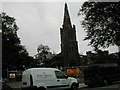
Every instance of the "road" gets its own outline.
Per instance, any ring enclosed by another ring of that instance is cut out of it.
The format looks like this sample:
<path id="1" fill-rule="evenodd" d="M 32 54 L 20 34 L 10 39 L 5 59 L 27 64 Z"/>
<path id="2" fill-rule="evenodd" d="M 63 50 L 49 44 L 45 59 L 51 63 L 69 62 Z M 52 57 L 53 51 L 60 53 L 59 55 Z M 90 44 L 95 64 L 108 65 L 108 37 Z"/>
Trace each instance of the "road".
<path id="1" fill-rule="evenodd" d="M 112 85 L 101 87 L 96 87 L 90 88 L 86 85 L 83 84 L 85 83 L 81 83 L 79 88 L 77 89 L 80 90 L 120 90 L 120 83 L 116 83 Z M 17 89 L 18 90 L 22 90 L 20 89 L 21 87 L 21 84 L 23 83 L 19 82 L 15 82 L 13 83 L 8 83 L 9 86 L 13 88 L 15 89 L 13 90 L 16 90 L 15 87 L 16 88 L 19 88 L 19 89 Z"/>
<path id="2" fill-rule="evenodd" d="M 116 83 L 118 84 L 109 85 L 109 86 L 100 87 L 96 87 L 90 88 L 86 86 L 87 87 L 80 88 L 77 90 L 120 90 L 120 83 Z"/>

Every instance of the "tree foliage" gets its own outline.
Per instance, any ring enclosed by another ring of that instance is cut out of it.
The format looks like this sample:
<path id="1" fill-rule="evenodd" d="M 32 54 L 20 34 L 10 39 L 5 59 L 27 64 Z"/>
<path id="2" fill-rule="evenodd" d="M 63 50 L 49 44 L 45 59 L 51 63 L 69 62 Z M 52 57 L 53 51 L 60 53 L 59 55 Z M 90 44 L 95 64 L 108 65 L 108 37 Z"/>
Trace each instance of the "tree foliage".
<path id="1" fill-rule="evenodd" d="M 37 66 L 51 66 L 49 65 L 53 62 L 51 60 L 53 56 L 54 56 L 50 50 L 50 48 L 46 45 L 44 45 L 40 44 L 39 46 L 38 44 L 37 51 L 37 55 L 36 53 L 35 57 L 37 61 Z"/>
<path id="2" fill-rule="evenodd" d="M 87 34 L 84 40 L 90 40 L 89 46 L 90 45 L 91 45 L 96 49 L 100 48 L 101 47 L 105 48 L 110 46 L 111 45 L 115 45 L 119 47 L 120 47 L 120 2 L 85 2 L 82 6 L 78 14 L 79 15 L 83 15 L 84 17 L 83 21 L 82 22 L 83 28 L 86 30 Z"/>
<path id="3" fill-rule="evenodd" d="M 24 46 L 21 45 L 20 38 L 18 38 L 17 33 L 18 29 L 19 29 L 15 21 L 15 18 L 13 17 L 8 16 L 6 13 L 1 13 L 3 14 L 0 14 L 2 18 L 2 67 L 3 71 L 2 71 L 5 76 L 7 68 L 9 70 L 22 70 L 26 67 L 30 67 L 31 63 L 33 59 L 32 57 L 28 56 L 29 55 L 27 51 Z"/>
<path id="4" fill-rule="evenodd" d="M 109 51 L 107 51 L 97 50 L 97 51 L 93 53 L 93 52 L 90 51 L 86 52 L 86 55 L 81 55 L 82 65 L 87 65 L 97 63 L 117 63 L 119 66 L 120 64 L 119 54 L 118 53 L 114 53 L 110 54 Z"/>

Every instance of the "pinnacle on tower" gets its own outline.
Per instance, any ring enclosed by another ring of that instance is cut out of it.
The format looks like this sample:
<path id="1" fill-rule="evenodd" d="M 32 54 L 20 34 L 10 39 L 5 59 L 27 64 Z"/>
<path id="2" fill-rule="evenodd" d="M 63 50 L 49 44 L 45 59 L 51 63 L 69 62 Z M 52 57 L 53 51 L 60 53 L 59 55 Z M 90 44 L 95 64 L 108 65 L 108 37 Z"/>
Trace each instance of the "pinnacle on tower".
<path id="1" fill-rule="evenodd" d="M 67 3 L 65 3 L 64 14 L 64 15 L 63 28 L 72 28 L 70 18 L 68 10 Z"/>

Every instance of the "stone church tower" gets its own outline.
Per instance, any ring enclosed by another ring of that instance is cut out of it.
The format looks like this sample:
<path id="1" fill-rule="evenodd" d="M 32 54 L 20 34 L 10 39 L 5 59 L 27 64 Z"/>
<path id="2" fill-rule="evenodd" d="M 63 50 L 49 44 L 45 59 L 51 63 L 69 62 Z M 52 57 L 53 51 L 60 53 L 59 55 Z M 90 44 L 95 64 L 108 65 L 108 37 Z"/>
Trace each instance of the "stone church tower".
<path id="1" fill-rule="evenodd" d="M 64 67 L 79 66 L 80 64 L 80 57 L 78 51 L 78 42 L 76 40 L 76 34 L 75 25 L 72 26 L 68 10 L 67 4 L 65 2 L 64 14 L 64 18 L 62 28 L 60 28 L 61 42 L 61 53 L 63 65 Z"/>

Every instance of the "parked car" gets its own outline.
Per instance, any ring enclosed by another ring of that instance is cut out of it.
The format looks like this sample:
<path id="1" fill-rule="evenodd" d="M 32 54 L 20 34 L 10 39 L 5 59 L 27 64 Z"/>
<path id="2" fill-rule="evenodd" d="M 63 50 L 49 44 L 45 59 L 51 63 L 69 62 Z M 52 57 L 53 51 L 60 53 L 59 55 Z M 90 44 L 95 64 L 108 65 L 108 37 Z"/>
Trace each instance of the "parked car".
<path id="1" fill-rule="evenodd" d="M 84 83 L 89 86 L 92 87 L 90 86 L 97 85 L 107 85 L 111 84 L 116 81 L 120 81 L 120 66 L 116 65 L 118 64 L 112 63 L 110 64 L 94 64 L 87 66 L 84 70 Z"/>
<path id="2" fill-rule="evenodd" d="M 58 69 L 54 68 L 32 68 L 25 70 L 22 75 L 22 82 L 23 86 L 22 84 L 23 88 L 21 89 L 30 88 L 35 88 L 33 89 L 37 88 L 35 89 L 39 88 L 41 90 L 59 90 L 66 89 L 77 90 L 77 89 L 79 85 L 78 81 L 77 80 L 77 79 L 70 77 L 69 77 L 64 73 Z"/>

